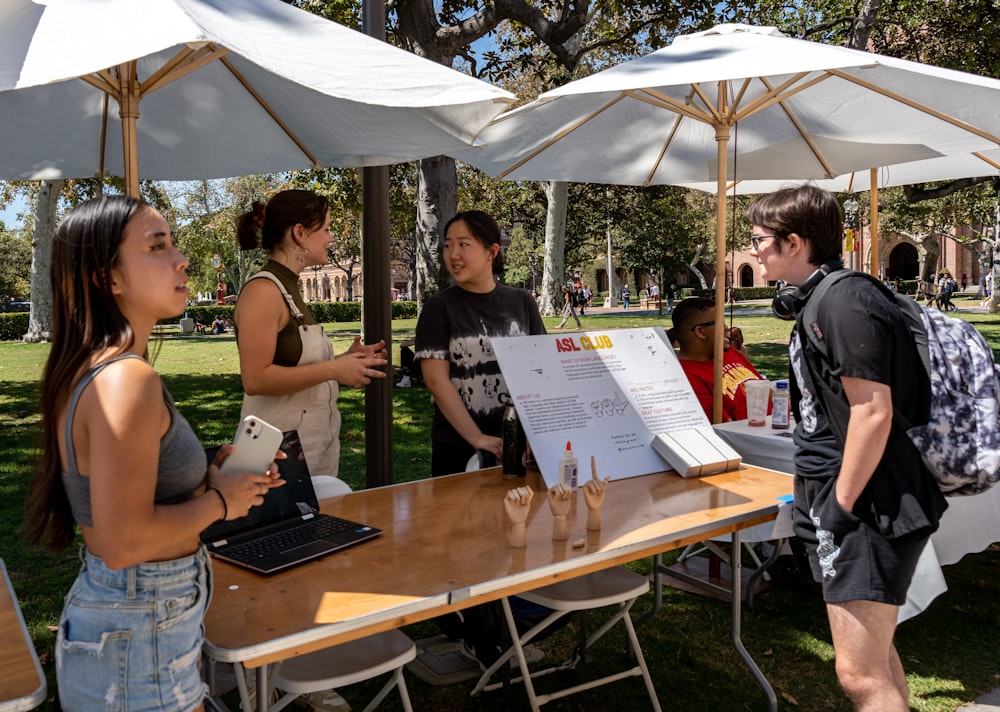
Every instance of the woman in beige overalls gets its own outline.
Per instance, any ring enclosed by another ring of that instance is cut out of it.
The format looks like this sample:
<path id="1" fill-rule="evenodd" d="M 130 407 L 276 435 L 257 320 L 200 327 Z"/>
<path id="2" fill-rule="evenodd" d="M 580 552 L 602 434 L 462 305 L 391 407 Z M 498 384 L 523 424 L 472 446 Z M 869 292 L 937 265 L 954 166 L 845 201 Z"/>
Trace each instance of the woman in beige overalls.
<path id="1" fill-rule="evenodd" d="M 300 294 L 297 282 L 303 267 L 328 264 L 327 251 L 332 242 L 328 201 L 324 197 L 306 190 L 290 190 L 277 193 L 264 208 L 260 204 L 239 219 L 237 231 L 243 249 L 256 245 L 258 229 L 262 248 L 269 252 L 270 260 L 243 286 L 235 311 L 241 374 L 245 395 L 240 419 L 251 413 L 284 431 L 297 430 L 311 475 L 338 475 L 339 435 L 341 418 L 337 406 L 339 384 L 357 387 L 370 383 L 372 378 L 384 378 L 384 342 L 363 346 L 358 337 L 345 354 L 335 357 L 330 343 Z"/>

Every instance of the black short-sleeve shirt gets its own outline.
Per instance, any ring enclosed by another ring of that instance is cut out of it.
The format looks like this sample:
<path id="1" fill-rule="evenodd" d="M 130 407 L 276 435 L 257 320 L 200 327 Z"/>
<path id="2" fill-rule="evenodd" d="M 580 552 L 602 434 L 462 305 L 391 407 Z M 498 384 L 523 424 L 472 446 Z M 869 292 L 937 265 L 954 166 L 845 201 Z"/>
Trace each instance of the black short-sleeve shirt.
<path id="1" fill-rule="evenodd" d="M 815 322 L 805 325 L 800 314 L 790 341 L 792 400 L 797 423 L 794 435 L 797 451 L 794 462 L 797 477 L 829 477 L 838 475 L 842 459 L 841 439 L 846 437 L 849 408 L 830 406 L 832 398 L 846 402 L 841 377 L 851 377 L 889 385 L 895 410 L 912 423 L 925 422 L 927 403 L 920 400 L 927 389 L 917 385 L 926 381 L 909 327 L 892 298 L 866 279 L 849 277 L 834 284 L 823 296 Z M 935 526 L 938 514 L 946 508 L 935 482 L 923 464 L 920 455 L 902 428 L 894 424 L 882 457 L 854 512 L 867 518 L 890 537 Z M 826 343 L 830 362 L 825 362 L 808 339 L 807 329 Z"/>
<path id="2" fill-rule="evenodd" d="M 419 359 L 440 359 L 450 362 L 450 380 L 461 396 L 470 414 L 483 433 L 498 436 L 502 433 L 503 398 L 508 391 L 491 345 L 491 337 L 533 335 L 546 333 L 534 298 L 526 290 L 498 284 L 494 290 L 484 294 L 469 292 L 456 285 L 446 289 L 428 299 L 420 315 L 416 330 L 415 357 Z M 435 406 L 431 432 L 433 441 L 459 443 L 464 441 Z"/>

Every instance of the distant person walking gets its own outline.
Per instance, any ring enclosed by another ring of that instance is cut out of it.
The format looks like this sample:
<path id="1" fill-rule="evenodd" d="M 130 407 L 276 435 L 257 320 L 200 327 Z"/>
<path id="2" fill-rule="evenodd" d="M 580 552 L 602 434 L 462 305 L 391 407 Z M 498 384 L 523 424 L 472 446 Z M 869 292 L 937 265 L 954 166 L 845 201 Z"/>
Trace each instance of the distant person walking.
<path id="1" fill-rule="evenodd" d="M 621 292 L 624 309 L 628 311 L 630 304 L 630 292 L 629 288 L 626 283 L 623 287 Z"/>
<path id="2" fill-rule="evenodd" d="M 676 285 L 670 284 L 665 290 L 665 294 L 667 301 L 668 313 L 672 315 L 674 308 L 674 303 L 676 296 Z"/>
<path id="3" fill-rule="evenodd" d="M 563 295 L 564 301 L 563 320 L 554 328 L 559 329 L 563 329 L 570 316 L 576 321 L 577 329 L 582 329 L 582 324 L 576 313 L 576 301 L 575 294 L 570 287 L 563 286 L 561 291 Z"/>

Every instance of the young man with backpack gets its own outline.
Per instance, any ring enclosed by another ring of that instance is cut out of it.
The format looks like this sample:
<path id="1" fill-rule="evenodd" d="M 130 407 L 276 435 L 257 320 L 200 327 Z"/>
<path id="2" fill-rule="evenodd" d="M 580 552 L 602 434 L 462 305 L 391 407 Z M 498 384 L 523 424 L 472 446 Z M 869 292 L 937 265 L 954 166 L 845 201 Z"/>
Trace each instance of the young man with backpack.
<path id="1" fill-rule="evenodd" d="M 920 553 L 946 507 L 944 496 L 903 428 L 893 423 L 895 413 L 911 423 L 926 423 L 930 407 L 930 389 L 911 330 L 890 293 L 872 280 L 855 278 L 834 280 L 813 305 L 809 295 L 826 276 L 842 268 L 842 213 L 833 195 L 808 184 L 759 197 L 746 212 L 752 227 L 753 253 L 759 261 L 764 279 L 785 282 L 774 299 L 775 314 L 796 321 L 789 345 L 796 445 L 794 515 L 795 532 L 806 546 L 814 578 L 822 583 L 835 652 L 838 680 L 857 710 L 887 712 L 908 711 L 908 689 L 902 665 L 893 643 L 898 608 L 903 602 Z M 809 303 L 810 324 L 802 317 Z"/>

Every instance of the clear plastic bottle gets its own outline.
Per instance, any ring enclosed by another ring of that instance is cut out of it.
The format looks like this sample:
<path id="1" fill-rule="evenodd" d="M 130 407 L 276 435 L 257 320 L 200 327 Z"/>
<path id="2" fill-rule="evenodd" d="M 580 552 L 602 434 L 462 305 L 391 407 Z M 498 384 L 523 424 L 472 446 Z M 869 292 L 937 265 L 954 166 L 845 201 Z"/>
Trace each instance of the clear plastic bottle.
<path id="1" fill-rule="evenodd" d="M 771 420 L 772 428 L 777 429 L 788 429 L 790 420 L 790 394 L 787 381 L 781 380 L 775 383 L 772 395 L 772 416 Z"/>
<path id="2" fill-rule="evenodd" d="M 559 481 L 574 489 L 577 487 L 578 477 L 578 460 L 572 449 L 571 441 L 567 441 L 565 451 L 559 461 Z"/>

